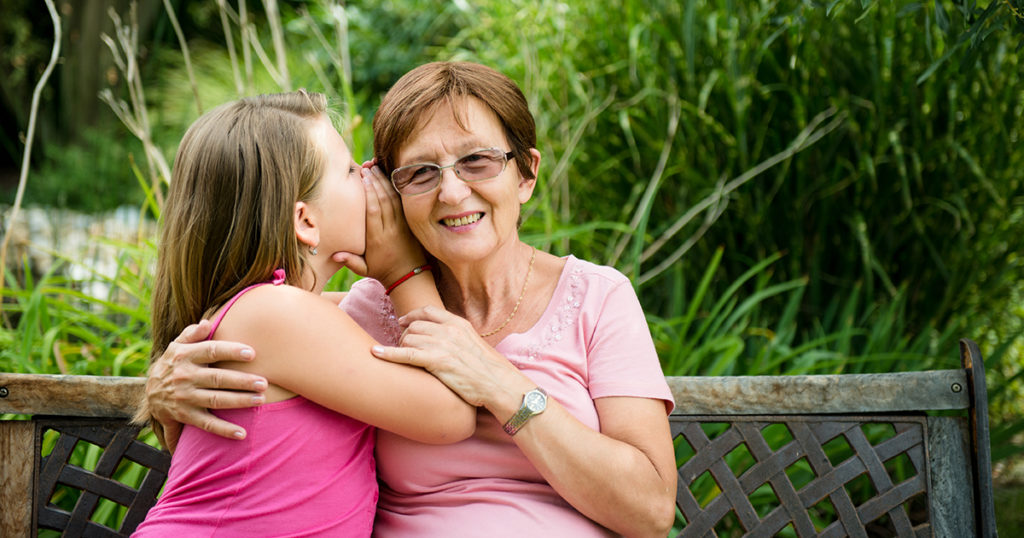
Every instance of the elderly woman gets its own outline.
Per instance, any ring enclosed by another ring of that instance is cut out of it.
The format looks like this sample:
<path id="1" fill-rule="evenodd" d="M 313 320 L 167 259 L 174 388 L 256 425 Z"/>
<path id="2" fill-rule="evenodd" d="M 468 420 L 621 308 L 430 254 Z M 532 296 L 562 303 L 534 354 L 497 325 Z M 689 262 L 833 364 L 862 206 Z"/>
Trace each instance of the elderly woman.
<path id="1" fill-rule="evenodd" d="M 562 258 L 539 251 L 518 239 L 519 208 L 533 195 L 541 157 L 536 148 L 535 124 L 523 94 L 511 79 L 487 67 L 471 63 L 445 62 L 422 65 L 402 77 L 384 98 L 373 123 L 376 162 L 399 192 L 409 229 L 435 261 L 431 269 L 446 309 L 425 307 L 396 320 L 387 289 L 370 278 L 355 283 L 340 305 L 383 345 L 372 350 L 381 359 L 423 367 L 478 409 L 476 434 L 455 445 L 426 445 L 379 429 L 376 450 L 381 490 L 374 528 L 377 536 L 607 536 L 609 532 L 631 536 L 666 536 L 674 520 L 676 480 L 674 453 L 666 415 L 672 403 L 639 302 L 627 278 L 614 270 L 569 256 Z M 203 324 L 186 329 L 152 366 L 146 394 L 155 416 L 166 426 L 171 444 L 182 421 L 225 436 L 244 436 L 244 432 L 205 410 L 259 404 L 265 380 L 239 372 L 202 367 L 203 363 L 251 358 L 251 350 L 239 343 L 199 342 L 207 328 Z M 337 259 L 352 260 L 348 253 L 336 253 Z"/>

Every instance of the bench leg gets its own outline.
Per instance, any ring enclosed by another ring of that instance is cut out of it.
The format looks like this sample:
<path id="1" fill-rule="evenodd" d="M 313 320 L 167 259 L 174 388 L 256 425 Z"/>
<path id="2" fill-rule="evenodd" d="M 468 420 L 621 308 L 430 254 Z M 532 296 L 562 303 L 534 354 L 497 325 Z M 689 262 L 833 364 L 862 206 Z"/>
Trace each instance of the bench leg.
<path id="1" fill-rule="evenodd" d="M 0 421 L 0 536 L 11 537 L 31 536 L 33 524 L 34 461 L 33 457 L 36 452 L 34 441 L 34 421 Z"/>

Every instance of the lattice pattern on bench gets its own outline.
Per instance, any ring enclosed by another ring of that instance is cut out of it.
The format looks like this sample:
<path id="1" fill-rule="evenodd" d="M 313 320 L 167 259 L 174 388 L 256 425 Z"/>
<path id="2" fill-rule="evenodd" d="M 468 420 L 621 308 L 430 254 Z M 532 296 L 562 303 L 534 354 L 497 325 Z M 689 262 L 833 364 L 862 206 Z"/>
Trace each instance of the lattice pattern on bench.
<path id="1" fill-rule="evenodd" d="M 680 537 L 746 534 L 753 536 L 773 536 L 789 525 L 800 536 L 864 536 L 870 535 L 931 536 L 927 512 L 928 459 L 925 448 L 927 421 L 921 416 L 866 417 L 840 416 L 683 416 L 672 416 L 672 431 L 679 451 L 691 455 L 679 470 L 677 504 L 687 522 Z M 691 490 L 697 480 L 713 480 L 719 491 L 702 505 Z M 750 499 L 751 495 L 775 495 L 774 509 L 758 515 Z M 886 517 L 886 526 L 877 521 Z"/>
<path id="2" fill-rule="evenodd" d="M 42 419 L 37 422 L 36 435 L 38 480 L 37 515 L 38 528 L 64 531 L 64 536 L 123 536 L 131 533 L 153 505 L 167 475 L 170 456 L 138 440 L 139 427 L 126 427 L 124 420 L 66 419 Z M 120 529 L 111 529 L 90 519 L 102 499 L 107 499 L 127 508 Z M 77 445 L 90 444 L 103 449 L 93 471 L 69 463 Z M 137 490 L 119 481 L 115 476 L 124 465 L 123 460 L 128 460 L 144 467 L 145 475 Z M 43 456 L 39 450 L 43 436 L 52 431 L 59 435 L 49 455 Z M 52 503 L 57 496 L 73 497 L 77 493 L 78 497 L 71 512 Z"/>

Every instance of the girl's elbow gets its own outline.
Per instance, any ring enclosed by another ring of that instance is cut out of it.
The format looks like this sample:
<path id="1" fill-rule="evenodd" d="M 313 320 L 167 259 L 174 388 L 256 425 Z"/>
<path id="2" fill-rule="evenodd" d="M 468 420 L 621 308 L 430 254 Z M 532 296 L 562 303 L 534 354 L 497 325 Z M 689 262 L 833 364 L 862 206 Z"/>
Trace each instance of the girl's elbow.
<path id="1" fill-rule="evenodd" d="M 666 494 L 662 494 L 652 503 L 648 521 L 650 525 L 650 536 L 658 536 L 663 537 L 668 535 L 674 525 L 676 516 L 676 508 L 674 492 Z"/>
<path id="2" fill-rule="evenodd" d="M 451 436 L 453 440 L 447 442 L 452 443 L 462 441 L 471 437 L 475 434 L 476 424 L 477 426 L 476 408 L 462 402 L 453 415 L 454 420 L 452 426 L 452 432 Z"/>
<path id="3" fill-rule="evenodd" d="M 655 526 L 655 536 L 667 536 L 675 524 L 676 514 L 676 509 L 675 498 L 673 494 L 667 503 L 663 503 L 663 507 L 660 512 L 656 515 Z"/>
<path id="4" fill-rule="evenodd" d="M 432 433 L 429 440 L 423 441 L 430 444 L 452 444 L 468 439 L 474 435 L 476 427 L 476 409 L 463 402 L 456 407 L 443 412 L 445 417 Z"/>

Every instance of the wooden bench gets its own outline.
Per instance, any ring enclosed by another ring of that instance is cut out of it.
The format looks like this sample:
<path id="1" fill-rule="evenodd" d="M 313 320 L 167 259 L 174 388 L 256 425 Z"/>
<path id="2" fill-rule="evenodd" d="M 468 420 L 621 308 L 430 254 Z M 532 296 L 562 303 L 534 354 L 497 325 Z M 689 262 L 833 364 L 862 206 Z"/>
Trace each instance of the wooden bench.
<path id="1" fill-rule="evenodd" d="M 670 419 L 680 465 L 677 504 L 686 522 L 678 536 L 773 536 L 782 531 L 795 536 L 995 536 L 985 381 L 982 359 L 974 342 L 961 341 L 962 369 L 905 373 L 808 376 L 669 377 L 677 406 Z M 137 440 L 139 430 L 125 426 L 145 382 L 137 378 L 0 374 L 0 412 L 28 415 L 30 420 L 0 420 L 0 537 L 36 536 L 40 529 L 54 529 L 66 536 L 120 536 L 130 534 L 154 502 L 168 473 L 169 455 Z M 119 529 L 110 529 L 90 519 L 101 504 L 125 513 Z M 58 506 L 77 496 L 72 508 Z M 124 474 L 132 474 L 131 484 L 122 482 Z"/>

